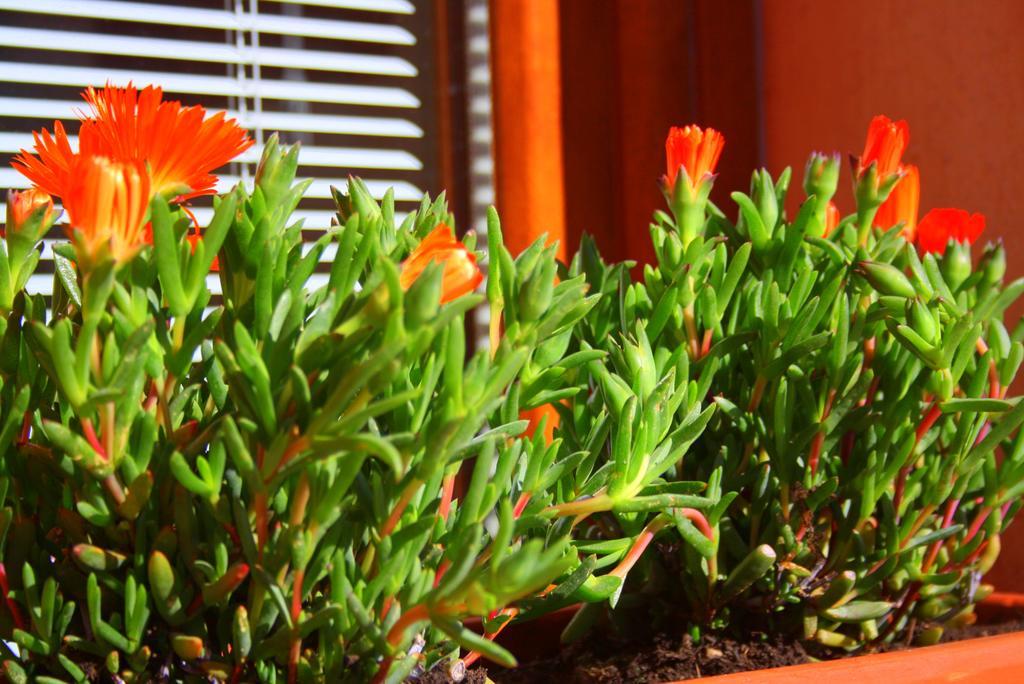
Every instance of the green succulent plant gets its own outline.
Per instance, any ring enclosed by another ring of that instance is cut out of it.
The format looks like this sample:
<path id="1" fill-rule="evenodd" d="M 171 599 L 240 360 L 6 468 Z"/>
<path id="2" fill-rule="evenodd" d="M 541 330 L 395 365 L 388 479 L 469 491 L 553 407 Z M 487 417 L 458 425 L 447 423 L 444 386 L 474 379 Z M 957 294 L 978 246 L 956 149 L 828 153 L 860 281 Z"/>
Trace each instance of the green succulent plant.
<path id="1" fill-rule="evenodd" d="M 442 198 L 426 200 L 398 224 L 390 192 L 378 203 L 357 178 L 336 194 L 339 221 L 308 249 L 303 248 L 302 224 L 288 219 L 307 184 L 294 182 L 298 149 L 281 149 L 271 140 L 251 190 L 239 186 L 216 200 L 213 220 L 194 246 L 187 237 L 191 222 L 182 209 L 157 195 L 148 210 L 154 244 L 123 265 L 111 260 L 81 265 L 70 245 L 57 245 L 53 300 L 18 290 L 0 319 L 0 497 L 3 501 L 0 541 L 0 618 L 6 675 L 12 681 L 88 681 L 101 671 L 125 681 L 161 680 L 285 681 L 399 680 L 467 648 L 512 665 L 512 655 L 463 626 L 465 618 L 490 614 L 543 589 L 572 563 L 569 535 L 526 539 L 517 526 L 510 473 L 524 469 L 537 474 L 551 451 L 525 437 L 519 410 L 563 395 L 563 382 L 540 369 L 580 362 L 562 358 L 574 324 L 592 305 L 581 278 L 554 284 L 554 255 L 538 245 L 515 262 L 503 247 L 497 220 L 489 236 L 491 259 L 502 259 L 500 282 L 509 322 L 498 346 L 467 357 L 465 317 L 484 297 L 470 293 L 441 304 L 444 264 L 428 265 L 406 290 L 400 284 L 400 263 L 430 230 L 453 223 Z M 22 276 L 33 269 L 38 250 L 15 249 L 26 234 L 11 230 L 3 259 L 21 258 Z M 453 501 L 454 475 L 462 463 L 474 463 L 468 490 Z M 205 284 L 216 254 L 223 295 L 215 302 Z M 313 279 L 327 249 L 336 250 L 325 280 Z"/>
<path id="2" fill-rule="evenodd" d="M 566 265 L 542 238 L 516 256 L 507 251 L 496 211 L 488 216 L 486 294 L 477 294 L 476 235 L 456 241 L 443 195 L 400 217 L 390 191 L 379 200 L 355 177 L 334 194 L 338 220 L 310 246 L 292 215 L 309 184 L 295 181 L 299 151 L 268 140 L 254 183 L 215 197 L 211 223 L 198 236 L 174 186 L 121 218 L 136 235 L 148 221 L 152 237 L 111 250 L 102 231 L 73 228 L 74 241 L 55 245 L 52 298 L 25 292 L 54 217 L 49 199 L 26 195 L 11 201 L 0 261 L 0 660 L 9 681 L 399 682 L 437 667 L 455 674 L 482 657 L 509 667 L 517 661 L 498 639 L 505 626 L 580 604 L 562 638 L 577 639 L 603 618 L 627 626 L 635 613 L 683 623 L 695 632 L 756 624 L 827 647 L 856 650 L 912 635 L 925 644 L 973 618 L 973 605 L 992 589 L 982 583 L 1024 493 L 1024 402 L 1006 396 L 1024 357 L 1024 326 L 1005 327 L 1005 311 L 1024 291 L 1024 279 L 1004 284 L 1005 252 L 991 245 L 973 265 L 963 226 L 928 243 L 874 222 L 907 173 L 863 159 L 857 168 L 857 213 L 838 221 L 832 200 L 839 177 L 838 158 L 814 154 L 804 175 L 805 198 L 793 216 L 786 210 L 791 174 L 754 173 L 750 194 L 734 193 L 736 222 L 708 199 L 722 139 L 691 127 L 670 134 L 665 192 L 669 212 L 656 212 L 650 230 L 656 258 L 653 264 L 606 263 L 589 237 Z M 487 347 L 467 340 L 467 315 L 486 305 L 492 326 Z M 108 173 L 129 173 L 114 162 L 92 160 Z M 709 145 L 687 166 L 691 145 Z"/>
<path id="3" fill-rule="evenodd" d="M 638 604 L 700 630 L 758 625 L 827 646 L 853 650 L 912 635 L 922 644 L 936 641 L 945 627 L 973 621 L 973 605 L 992 590 L 980 581 L 999 553 L 1001 532 L 1017 513 L 1024 488 L 1024 403 L 1005 396 L 1024 358 L 1024 325 L 1006 329 L 1004 312 L 1024 291 L 1024 279 L 1003 284 L 1006 256 L 1001 246 L 989 246 L 973 267 L 968 242 L 949 241 L 939 253 L 907 241 L 902 230 L 872 227 L 874 215 L 901 177 L 901 170 L 881 179 L 873 162 L 857 177 L 859 210 L 827 232 L 826 213 L 838 179 L 838 158 L 815 154 L 807 166 L 804 198 L 795 216 L 785 210 L 791 174 L 754 173 L 750 194 L 732 193 L 739 212 L 735 223 L 708 199 L 712 175 L 696 178 L 700 189 L 687 193 L 684 173 L 665 191 L 673 213 L 657 212 L 650 228 L 656 259 L 634 280 L 627 264 L 606 264 L 586 239 L 572 266 L 603 299 L 577 327 L 576 346 L 606 355 L 586 365 L 587 399 L 560 408 L 562 450 L 583 456 L 553 489 L 549 514 L 573 516 L 575 548 L 627 583 L 610 594 L 608 606 Z M 598 599 L 581 610 L 563 637 L 575 638 L 604 611 Z M 647 510 L 639 501 L 662 501 Z"/>

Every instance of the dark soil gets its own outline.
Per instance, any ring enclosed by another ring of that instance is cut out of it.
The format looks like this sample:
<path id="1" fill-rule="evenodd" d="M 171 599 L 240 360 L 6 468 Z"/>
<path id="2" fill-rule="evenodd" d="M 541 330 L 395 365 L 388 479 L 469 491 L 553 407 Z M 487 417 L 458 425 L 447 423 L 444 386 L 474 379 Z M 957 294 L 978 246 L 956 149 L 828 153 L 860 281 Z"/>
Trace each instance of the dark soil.
<path id="1" fill-rule="evenodd" d="M 516 670 L 491 669 L 490 676 L 496 684 L 528 684 L 548 682 L 585 684 L 656 683 L 807 663 L 811 656 L 799 641 L 772 639 L 762 633 L 753 633 L 749 642 L 707 633 L 697 645 L 689 635 L 675 636 L 663 634 L 641 641 L 627 641 L 608 635 L 596 635 L 565 648 L 555 657 L 521 664 Z M 1024 615 L 1018 614 L 1011 619 L 992 624 L 978 624 L 950 631 L 944 636 L 943 641 L 953 641 L 990 636 L 1016 631 L 1024 631 Z M 886 646 L 885 651 L 907 648 L 903 643 Z M 820 658 L 830 655 L 815 649 L 813 657 Z"/>
<path id="2" fill-rule="evenodd" d="M 1016 619 L 990 624 L 977 624 L 968 626 L 947 632 L 943 638 L 943 642 L 955 641 L 992 636 L 1019 631 L 1024 631 L 1024 615 L 1019 615 Z"/>
<path id="3" fill-rule="evenodd" d="M 705 635 L 697 645 L 689 635 L 673 637 L 662 633 L 646 643 L 627 642 L 608 636 L 596 636 L 568 646 L 555 658 L 524 664 L 514 670 L 502 671 L 492 670 L 490 676 L 498 684 L 561 682 L 582 684 L 653 683 L 799 664 L 807 661 L 807 653 L 799 642 L 757 640 L 747 643 L 711 634 Z"/>
<path id="4" fill-rule="evenodd" d="M 449 684 L 454 681 L 447 669 L 435 668 L 424 673 L 414 680 L 418 684 Z M 488 670 L 482 667 L 477 667 L 468 671 L 461 680 L 461 684 L 484 684 L 487 682 Z"/>

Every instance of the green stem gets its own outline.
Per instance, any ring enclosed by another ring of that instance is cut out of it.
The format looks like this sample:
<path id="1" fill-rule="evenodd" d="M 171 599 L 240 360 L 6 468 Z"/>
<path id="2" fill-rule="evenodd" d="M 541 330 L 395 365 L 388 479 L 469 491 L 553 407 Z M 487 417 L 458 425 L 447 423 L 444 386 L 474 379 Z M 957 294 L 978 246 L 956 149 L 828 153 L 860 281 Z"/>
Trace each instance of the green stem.
<path id="1" fill-rule="evenodd" d="M 697 236 L 704 224 L 705 218 L 705 202 L 695 201 L 685 202 L 673 207 L 680 234 L 682 244 L 684 248 Z"/>
<path id="2" fill-rule="evenodd" d="M 880 205 L 872 206 L 859 206 L 857 211 L 858 233 L 858 242 L 861 247 L 866 246 L 871 233 L 874 219 Z"/>
<path id="3" fill-rule="evenodd" d="M 184 336 L 186 319 L 183 316 L 179 316 L 174 319 L 172 330 L 172 343 L 174 351 L 177 352 L 182 348 Z"/>
<path id="4" fill-rule="evenodd" d="M 613 501 L 607 494 L 598 494 L 591 497 L 556 505 L 548 506 L 543 512 L 553 513 L 557 517 L 588 515 L 611 509 Z"/>

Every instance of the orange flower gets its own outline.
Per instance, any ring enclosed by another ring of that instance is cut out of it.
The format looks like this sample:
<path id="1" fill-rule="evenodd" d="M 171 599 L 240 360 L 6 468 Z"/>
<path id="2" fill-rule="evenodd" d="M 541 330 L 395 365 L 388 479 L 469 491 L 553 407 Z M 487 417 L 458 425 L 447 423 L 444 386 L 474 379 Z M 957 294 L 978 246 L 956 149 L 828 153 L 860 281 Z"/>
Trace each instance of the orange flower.
<path id="1" fill-rule="evenodd" d="M 451 228 L 444 224 L 439 224 L 413 251 L 402 264 L 400 276 L 400 283 L 403 289 L 408 290 L 429 264 L 433 262 L 443 263 L 441 304 L 446 303 L 473 291 L 484 278 L 476 263 L 476 257 L 460 242 L 454 238 Z"/>
<path id="2" fill-rule="evenodd" d="M 117 161 L 98 156 L 78 157 L 72 169 L 71 181 L 64 197 L 64 203 L 70 225 L 70 231 L 81 261 L 94 261 L 107 252 L 120 264 L 130 260 L 145 243 L 144 219 L 151 194 L 150 179 L 142 162 Z"/>
<path id="3" fill-rule="evenodd" d="M 183 107 L 179 101 L 162 101 L 162 88 L 148 85 L 139 92 L 131 83 L 123 89 L 109 85 L 99 91 L 89 87 L 83 95 L 92 110 L 92 116 L 84 118 L 80 134 L 80 150 L 82 154 L 99 154 L 117 159 L 142 161 L 149 165 L 153 190 L 157 193 L 184 193 L 181 199 L 213 193 L 217 178 L 210 173 L 251 147 L 253 141 L 233 119 L 225 119 L 222 112 L 208 118 L 202 106 Z"/>
<path id="4" fill-rule="evenodd" d="M 930 210 L 917 226 L 916 240 L 918 249 L 923 253 L 943 254 L 949 241 L 954 240 L 960 243 L 972 244 L 978 238 L 985 228 L 985 216 L 979 213 L 970 214 L 962 209 L 945 208 Z"/>
<path id="5" fill-rule="evenodd" d="M 79 149 L 77 153 L 71 148 L 62 124 L 55 121 L 53 137 L 46 129 L 35 135 L 35 156 L 24 149 L 14 161 L 13 166 L 45 192 L 63 198 L 71 182 L 70 171 L 78 157 L 99 156 L 126 162 L 139 162 L 148 166 L 153 192 L 178 194 L 178 200 L 213 193 L 217 178 L 210 173 L 250 147 L 254 142 L 234 120 L 225 120 L 223 112 L 207 118 L 203 106 L 183 107 L 179 101 L 162 101 L 162 89 L 149 85 L 140 91 L 130 84 L 123 89 L 109 85 L 98 91 L 90 87 L 82 94 L 91 109 L 91 116 L 83 115 L 79 136 Z"/>
<path id="6" fill-rule="evenodd" d="M 901 170 L 901 159 L 909 141 L 909 127 L 905 120 L 894 122 L 884 115 L 880 115 L 873 118 L 869 126 L 864 151 L 859 160 L 857 172 L 860 177 L 872 163 L 876 164 L 876 171 L 879 179 L 883 179 Z"/>
<path id="7" fill-rule="evenodd" d="M 53 136 L 44 128 L 39 132 L 33 132 L 34 146 L 38 158 L 24 149 L 11 162 L 13 167 L 33 182 L 35 186 L 50 195 L 63 197 L 69 183 L 71 170 L 77 156 L 70 146 L 63 124 L 55 120 Z"/>
<path id="8" fill-rule="evenodd" d="M 49 224 L 52 217 L 54 205 L 50 195 L 39 189 L 34 187 L 20 192 L 12 192 L 9 201 L 11 212 L 11 228 L 15 229 L 25 223 L 29 216 L 40 207 L 46 207 L 43 217 L 43 224 Z"/>
<path id="9" fill-rule="evenodd" d="M 670 188 L 675 186 L 680 167 L 685 168 L 692 189 L 695 190 L 706 177 L 713 175 L 724 145 L 724 137 L 717 131 L 711 128 L 704 130 L 695 125 L 689 125 L 682 128 L 672 127 L 666 139 L 666 175 L 667 183 Z"/>
<path id="10" fill-rule="evenodd" d="M 841 219 L 841 216 L 837 206 L 833 201 L 829 201 L 826 208 L 824 237 L 828 237 L 838 225 Z"/>
<path id="11" fill-rule="evenodd" d="M 913 242 L 916 232 L 919 209 L 920 181 L 918 167 L 908 164 L 903 167 L 905 174 L 895 185 L 887 198 L 880 206 L 874 220 L 874 225 L 884 229 L 888 229 L 903 221 L 902 234 L 908 242 Z"/>

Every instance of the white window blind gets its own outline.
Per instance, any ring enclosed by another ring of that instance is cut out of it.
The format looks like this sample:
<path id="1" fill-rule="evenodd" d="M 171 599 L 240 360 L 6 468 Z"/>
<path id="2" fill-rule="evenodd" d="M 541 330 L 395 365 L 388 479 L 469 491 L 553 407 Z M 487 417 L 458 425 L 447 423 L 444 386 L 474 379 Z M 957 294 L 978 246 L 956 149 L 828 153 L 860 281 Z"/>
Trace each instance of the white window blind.
<path id="1" fill-rule="evenodd" d="M 10 159 L 22 148 L 32 149 L 31 131 L 64 119 L 70 134 L 77 131 L 76 112 L 85 108 L 79 92 L 87 85 L 155 84 L 164 87 L 165 97 L 229 112 L 259 143 L 227 168 L 219 170 L 222 192 L 238 181 L 251 179 L 265 139 L 276 131 L 284 143 L 302 142 L 300 176 L 314 179 L 295 217 L 305 219 L 305 237 L 312 242 L 331 222 L 334 213 L 329 186 L 342 185 L 349 174 L 361 176 L 378 197 L 393 186 L 399 211 L 410 211 L 424 192 L 441 190 L 437 87 L 433 0 L 0 0 L 0 189 L 27 187 L 26 179 L 9 166 Z M 64 235 L 56 228 L 47 242 L 43 260 L 28 289 L 47 293 L 53 278 L 48 244 Z M 199 199 L 194 212 L 203 226 L 210 218 L 209 200 Z M 6 214 L 6 194 L 0 197 L 0 222 Z"/>

